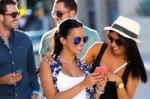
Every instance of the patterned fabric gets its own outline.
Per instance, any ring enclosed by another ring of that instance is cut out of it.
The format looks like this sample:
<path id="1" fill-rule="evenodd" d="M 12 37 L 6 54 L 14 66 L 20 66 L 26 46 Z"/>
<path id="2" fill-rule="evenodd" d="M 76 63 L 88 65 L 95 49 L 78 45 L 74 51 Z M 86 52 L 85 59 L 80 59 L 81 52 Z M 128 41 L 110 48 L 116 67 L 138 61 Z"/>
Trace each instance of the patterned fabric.
<path id="1" fill-rule="evenodd" d="M 62 65 L 60 61 L 60 57 L 58 55 L 56 59 L 55 58 L 56 63 L 54 63 L 50 64 L 51 69 L 52 71 L 53 81 L 58 92 L 59 92 L 59 91 L 56 84 L 58 76 L 59 73 L 62 67 Z M 86 76 L 90 73 L 90 69 L 88 68 L 89 66 L 84 62 L 79 59 L 77 59 L 77 63 L 80 67 L 84 74 L 84 76 Z M 93 87 L 89 87 L 87 88 L 86 89 L 87 99 L 95 99 L 94 87 L 93 89 Z"/>

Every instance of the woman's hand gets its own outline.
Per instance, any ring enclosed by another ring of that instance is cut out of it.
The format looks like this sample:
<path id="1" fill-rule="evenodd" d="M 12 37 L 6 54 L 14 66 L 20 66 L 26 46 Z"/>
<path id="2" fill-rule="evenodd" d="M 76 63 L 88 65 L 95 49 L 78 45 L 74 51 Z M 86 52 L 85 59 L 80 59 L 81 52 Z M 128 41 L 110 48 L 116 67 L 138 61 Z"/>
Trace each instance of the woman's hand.
<path id="1" fill-rule="evenodd" d="M 119 83 L 117 82 L 122 82 L 121 76 L 120 78 L 117 74 L 116 74 L 109 72 L 107 73 L 108 79 L 108 81 L 114 82 Z"/>
<path id="2" fill-rule="evenodd" d="M 99 81 L 96 85 L 97 90 L 103 92 L 105 88 L 107 81 L 107 75 L 100 75 L 101 77 L 99 80 Z"/>
<path id="3" fill-rule="evenodd" d="M 93 73 L 89 75 L 88 75 L 82 83 L 84 86 L 86 88 L 90 86 L 92 86 L 99 82 L 101 80 L 101 76 L 97 73 Z"/>

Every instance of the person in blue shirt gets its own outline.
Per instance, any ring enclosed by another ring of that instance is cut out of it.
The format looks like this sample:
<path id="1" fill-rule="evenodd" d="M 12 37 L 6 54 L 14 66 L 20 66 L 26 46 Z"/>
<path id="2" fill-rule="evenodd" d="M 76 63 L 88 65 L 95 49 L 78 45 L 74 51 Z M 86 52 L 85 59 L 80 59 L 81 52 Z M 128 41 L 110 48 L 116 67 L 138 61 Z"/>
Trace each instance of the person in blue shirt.
<path id="1" fill-rule="evenodd" d="M 18 30 L 17 31 L 18 25 L 18 21 L 20 17 L 19 14 L 19 10 L 17 6 L 17 2 L 14 0 L 0 0 L 0 99 L 37 99 L 37 92 L 39 91 L 39 87 L 38 78 L 36 74 L 36 69 L 34 57 L 32 44 L 30 39 L 25 33 Z"/>
<path id="2" fill-rule="evenodd" d="M 78 6 L 77 5 L 76 1 L 74 0 L 55 0 L 54 3 L 52 11 L 52 13 L 51 13 L 54 20 L 56 24 L 56 26 L 59 26 L 60 22 L 66 19 L 70 18 L 74 18 L 77 13 Z M 44 34 L 41 40 L 40 48 L 39 53 L 42 56 L 40 57 L 47 55 L 47 53 L 52 51 L 54 48 L 54 42 L 53 38 L 55 31 L 56 33 L 57 27 L 56 27 Z M 88 42 L 85 45 L 81 54 L 77 56 L 80 58 L 85 55 L 86 52 L 91 45 L 96 42 L 100 41 L 100 39 L 99 35 L 97 31 L 90 28 L 84 25 L 84 27 L 83 25 L 84 31 L 89 38 Z"/>

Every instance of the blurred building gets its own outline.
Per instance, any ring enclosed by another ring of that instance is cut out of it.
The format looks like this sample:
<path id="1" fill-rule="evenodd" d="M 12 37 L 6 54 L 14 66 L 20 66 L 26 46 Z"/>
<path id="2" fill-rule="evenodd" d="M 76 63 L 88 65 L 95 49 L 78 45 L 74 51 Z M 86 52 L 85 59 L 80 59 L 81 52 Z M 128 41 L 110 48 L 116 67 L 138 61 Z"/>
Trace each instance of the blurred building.
<path id="1" fill-rule="evenodd" d="M 77 18 L 86 25 L 99 31 L 101 37 L 105 36 L 103 34 L 104 31 L 103 30 L 104 26 L 109 25 L 115 20 L 118 15 L 129 16 L 133 16 L 138 15 L 136 10 L 139 5 L 139 2 L 143 1 L 141 0 L 76 0 L 78 4 L 78 9 Z M 49 15 L 50 21 L 49 27 L 52 28 L 54 27 L 54 24 L 52 18 L 50 14 L 54 0 L 18 0 L 21 8 L 29 9 L 33 9 L 34 6 L 32 5 L 36 5 L 36 3 L 40 1 L 43 2 L 45 11 Z"/>

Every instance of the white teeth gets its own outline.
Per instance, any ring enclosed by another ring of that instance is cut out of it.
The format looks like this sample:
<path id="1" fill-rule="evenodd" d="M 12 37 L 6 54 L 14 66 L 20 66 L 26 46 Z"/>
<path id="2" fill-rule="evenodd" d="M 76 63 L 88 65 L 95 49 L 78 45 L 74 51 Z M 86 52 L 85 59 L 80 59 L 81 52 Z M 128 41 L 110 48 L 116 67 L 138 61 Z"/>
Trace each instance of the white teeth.
<path id="1" fill-rule="evenodd" d="M 81 50 L 82 48 L 83 47 L 79 47 L 78 45 L 77 49 Z"/>
<path id="2" fill-rule="evenodd" d="M 117 47 L 113 47 L 114 50 L 118 50 L 120 48 Z"/>
<path id="3" fill-rule="evenodd" d="M 112 48 L 115 49 L 119 49 L 117 48 Z"/>

